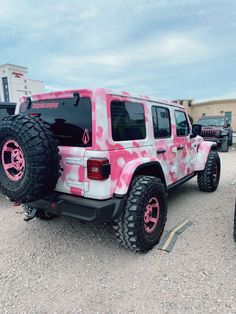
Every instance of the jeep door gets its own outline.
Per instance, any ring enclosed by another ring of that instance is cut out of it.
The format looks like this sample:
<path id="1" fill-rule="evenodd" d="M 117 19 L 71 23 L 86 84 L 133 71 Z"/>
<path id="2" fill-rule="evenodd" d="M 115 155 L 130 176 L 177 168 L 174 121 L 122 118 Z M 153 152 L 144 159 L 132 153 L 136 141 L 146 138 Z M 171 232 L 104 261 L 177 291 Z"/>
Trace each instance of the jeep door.
<path id="1" fill-rule="evenodd" d="M 164 173 L 167 186 L 177 181 L 176 173 L 175 169 L 178 169 L 175 165 L 175 153 L 172 152 L 174 143 L 174 136 L 171 125 L 171 118 L 172 114 L 171 112 L 171 108 L 172 107 L 157 103 L 151 107 L 152 113 L 153 128 L 154 144 L 154 156 L 162 166 L 163 173 Z"/>
<path id="2" fill-rule="evenodd" d="M 190 135 L 191 130 L 189 121 L 186 114 L 183 110 L 175 108 L 173 113 L 174 115 L 173 117 L 175 126 L 174 131 L 175 132 L 174 137 L 174 145 L 172 151 L 175 155 L 175 168 L 174 170 L 176 174 L 177 179 L 180 180 L 185 177 L 191 175 L 194 171 L 194 167 L 196 154 L 196 150 L 191 140 Z"/>

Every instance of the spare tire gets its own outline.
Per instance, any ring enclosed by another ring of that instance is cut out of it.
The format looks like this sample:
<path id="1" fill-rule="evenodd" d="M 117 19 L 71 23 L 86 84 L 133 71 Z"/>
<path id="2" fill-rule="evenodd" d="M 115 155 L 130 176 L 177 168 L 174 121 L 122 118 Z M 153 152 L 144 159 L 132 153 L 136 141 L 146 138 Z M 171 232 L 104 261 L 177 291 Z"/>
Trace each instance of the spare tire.
<path id="1" fill-rule="evenodd" d="M 0 188 L 4 194 L 8 196 L 10 200 L 25 203 L 35 201 L 49 194 L 54 190 L 60 175 L 60 159 L 57 139 L 54 136 L 48 123 L 35 117 L 19 115 L 13 115 L 3 119 L 0 124 Z"/>

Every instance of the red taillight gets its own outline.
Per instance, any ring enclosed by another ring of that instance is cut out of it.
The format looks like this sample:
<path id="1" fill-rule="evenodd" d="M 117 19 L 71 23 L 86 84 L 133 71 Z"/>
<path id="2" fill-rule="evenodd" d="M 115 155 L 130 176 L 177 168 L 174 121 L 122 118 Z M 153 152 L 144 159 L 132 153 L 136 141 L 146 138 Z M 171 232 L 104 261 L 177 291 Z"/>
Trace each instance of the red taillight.
<path id="1" fill-rule="evenodd" d="M 110 164 L 108 159 L 102 159 L 96 158 L 98 159 L 89 159 L 87 162 L 87 174 L 89 179 L 100 180 L 104 180 L 108 178 L 110 174 Z"/>

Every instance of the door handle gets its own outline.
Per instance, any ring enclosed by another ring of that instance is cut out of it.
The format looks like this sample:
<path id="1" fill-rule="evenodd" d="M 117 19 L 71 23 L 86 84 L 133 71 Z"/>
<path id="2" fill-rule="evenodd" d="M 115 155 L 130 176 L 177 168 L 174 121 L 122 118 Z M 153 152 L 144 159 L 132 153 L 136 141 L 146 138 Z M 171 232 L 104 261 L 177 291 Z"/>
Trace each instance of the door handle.
<path id="1" fill-rule="evenodd" d="M 184 146 L 182 145 L 178 146 L 177 145 L 177 150 L 182 150 Z"/>
<path id="2" fill-rule="evenodd" d="M 161 154 L 166 152 L 166 149 L 159 149 L 158 151 L 157 149 L 157 154 Z"/>

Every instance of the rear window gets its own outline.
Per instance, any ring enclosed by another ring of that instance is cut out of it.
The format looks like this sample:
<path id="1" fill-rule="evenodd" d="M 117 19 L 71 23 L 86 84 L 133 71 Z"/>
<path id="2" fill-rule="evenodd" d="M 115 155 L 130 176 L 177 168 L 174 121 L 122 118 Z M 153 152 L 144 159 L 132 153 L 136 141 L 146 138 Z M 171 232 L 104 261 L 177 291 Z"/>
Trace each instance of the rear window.
<path id="1" fill-rule="evenodd" d="M 25 106 L 25 104 L 21 105 L 20 113 L 23 114 L 37 116 L 49 123 L 53 132 L 59 141 L 59 145 L 64 146 L 72 146 L 87 147 L 92 145 L 92 119 L 91 100 L 87 97 L 83 97 L 79 98 L 77 94 L 72 98 L 57 99 L 51 100 L 33 101 Z"/>
<path id="2" fill-rule="evenodd" d="M 143 104 L 131 102 L 115 101 L 111 101 L 111 113 L 112 133 L 112 137 L 114 141 L 124 141 L 131 140 L 142 139 L 146 138 L 145 117 Z"/>

